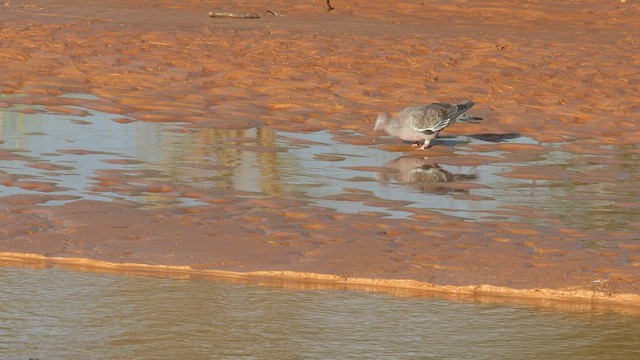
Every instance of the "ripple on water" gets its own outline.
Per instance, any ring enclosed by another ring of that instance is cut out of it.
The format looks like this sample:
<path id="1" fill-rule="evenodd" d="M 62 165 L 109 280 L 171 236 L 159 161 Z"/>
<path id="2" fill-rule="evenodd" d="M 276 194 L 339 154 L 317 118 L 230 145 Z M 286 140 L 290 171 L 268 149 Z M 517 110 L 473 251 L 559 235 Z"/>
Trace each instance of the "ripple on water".
<path id="1" fill-rule="evenodd" d="M 557 309 L 541 302 L 538 306 L 484 304 L 469 302 L 357 292 L 322 290 L 311 287 L 302 291 L 266 286 L 226 283 L 200 279 L 176 279 L 84 273 L 48 268 L 36 270 L 0 267 L 0 335 L 0 353 L 9 358 L 95 358 L 98 353 L 104 358 L 172 358 L 177 359 L 253 357 L 266 358 L 297 358 L 302 354 L 309 358 L 327 359 L 396 358 L 467 358 L 482 359 L 511 358 L 530 359 L 551 358 L 574 359 L 633 359 L 638 353 L 640 326 L 637 316 L 585 308 L 571 308 L 568 303 Z"/>

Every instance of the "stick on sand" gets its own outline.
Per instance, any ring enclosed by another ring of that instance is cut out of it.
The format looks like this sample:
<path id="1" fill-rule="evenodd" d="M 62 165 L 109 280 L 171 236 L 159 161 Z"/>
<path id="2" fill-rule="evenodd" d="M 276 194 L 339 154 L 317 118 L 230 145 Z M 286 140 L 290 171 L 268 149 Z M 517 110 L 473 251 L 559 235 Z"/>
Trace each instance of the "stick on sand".
<path id="1" fill-rule="evenodd" d="M 211 17 L 218 18 L 227 18 L 248 19 L 257 19 L 261 17 L 257 14 L 253 13 L 235 12 L 209 12 L 209 16 Z"/>
<path id="2" fill-rule="evenodd" d="M 328 11 L 331 11 L 335 9 L 331 6 L 330 1 L 331 0 L 326 0 L 327 5 L 328 9 Z"/>

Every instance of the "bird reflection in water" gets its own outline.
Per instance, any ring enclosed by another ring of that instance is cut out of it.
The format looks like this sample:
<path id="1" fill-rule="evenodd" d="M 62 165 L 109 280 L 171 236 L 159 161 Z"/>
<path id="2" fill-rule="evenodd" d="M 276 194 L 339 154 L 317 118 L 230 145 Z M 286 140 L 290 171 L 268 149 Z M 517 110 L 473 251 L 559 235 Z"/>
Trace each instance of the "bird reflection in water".
<path id="1" fill-rule="evenodd" d="M 442 168 L 437 164 L 429 163 L 425 158 L 419 157 L 405 156 L 394 160 L 384 165 L 384 170 L 377 174 L 377 178 L 380 182 L 385 183 L 394 182 L 399 184 L 403 184 L 415 190 L 422 192 L 444 194 L 450 192 L 465 192 L 464 189 L 442 185 L 447 183 L 473 181 L 477 179 L 477 174 L 454 174 Z"/>

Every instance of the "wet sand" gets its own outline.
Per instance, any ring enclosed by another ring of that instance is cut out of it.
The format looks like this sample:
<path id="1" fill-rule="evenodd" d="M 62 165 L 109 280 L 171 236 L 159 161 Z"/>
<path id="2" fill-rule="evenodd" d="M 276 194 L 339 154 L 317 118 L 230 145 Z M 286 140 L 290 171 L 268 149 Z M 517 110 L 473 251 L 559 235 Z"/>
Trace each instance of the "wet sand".
<path id="1" fill-rule="evenodd" d="M 54 259 L 92 259 L 102 266 L 141 264 L 199 271 L 216 271 L 350 283 L 429 288 L 436 291 L 492 293 L 640 304 L 640 247 L 637 186 L 624 180 L 624 166 L 634 165 L 623 157 L 612 160 L 605 156 L 612 146 L 627 146 L 629 153 L 638 155 L 640 74 L 639 4 L 591 1 L 574 3 L 495 1 L 400 2 L 389 8 L 385 2 L 331 2 L 336 10 L 327 13 L 322 0 L 292 4 L 284 1 L 227 3 L 120 1 L 77 3 L 59 0 L 28 4 L 4 1 L 1 45 L 0 109 L 22 104 L 43 106 L 50 113 L 82 116 L 84 109 L 119 115 L 119 121 L 179 122 L 188 128 L 241 129 L 260 127 L 290 132 L 351 130 L 361 136 L 346 136 L 338 140 L 355 145 L 378 143 L 379 149 L 415 157 L 424 156 L 401 142 L 373 134 L 372 125 L 378 111 L 396 111 L 411 104 L 474 99 L 473 115 L 484 117 L 484 123 L 449 127 L 443 135 L 469 135 L 490 138 L 526 137 L 553 144 L 566 151 L 620 164 L 620 173 L 570 172 L 561 163 L 540 167 L 518 167 L 504 173 L 505 177 L 535 181 L 565 179 L 596 185 L 609 178 L 620 179 L 629 200 L 618 204 L 624 226 L 576 227 L 559 217 L 541 223 L 502 220 L 475 222 L 429 210 L 412 208 L 410 219 L 390 219 L 377 212 L 349 214 L 315 206 L 294 197 L 247 198 L 239 191 L 228 190 L 205 193 L 189 184 L 148 182 L 147 193 L 178 193 L 205 201 L 206 205 L 148 209 L 131 202 L 80 200 L 57 206 L 42 206 L 46 201 L 57 198 L 55 186 L 2 173 L 3 185 L 38 191 L 39 195 L 16 195 L 0 197 L 0 250 L 6 259 L 42 259 L 20 254 L 37 254 Z M 427 151 L 440 164 L 465 165 L 490 163 L 497 148 L 516 162 L 535 158 L 545 151 L 540 145 L 500 143 L 474 146 L 477 153 L 460 155 L 449 147 L 435 146 Z M 216 10 L 260 13 L 261 19 L 211 19 L 207 13 Z M 123 181 L 118 171 L 103 171 L 101 186 L 114 189 Z M 341 200 L 377 203 L 381 200 L 356 190 L 341 195 Z M 525 204 L 504 210 L 533 218 L 541 216 L 540 209 Z M 60 97 L 67 93 L 94 94 L 98 99 Z M 21 156 L 19 152 L 1 151 L 3 161 Z M 580 198 L 568 197 L 567 208 L 580 207 Z M 464 190 L 474 186 L 463 181 L 454 186 Z M 606 241 L 606 246 L 585 246 Z"/>

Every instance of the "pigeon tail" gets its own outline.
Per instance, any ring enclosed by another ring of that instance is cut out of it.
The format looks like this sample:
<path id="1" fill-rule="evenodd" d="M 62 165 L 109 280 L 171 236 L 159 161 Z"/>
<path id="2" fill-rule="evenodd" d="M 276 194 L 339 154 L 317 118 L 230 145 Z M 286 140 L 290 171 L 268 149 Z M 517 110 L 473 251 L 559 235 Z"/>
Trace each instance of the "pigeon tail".
<path id="1" fill-rule="evenodd" d="M 457 105 L 458 108 L 457 115 L 461 115 L 473 106 L 476 104 L 472 101 L 471 101 L 468 100 L 458 104 Z"/>

